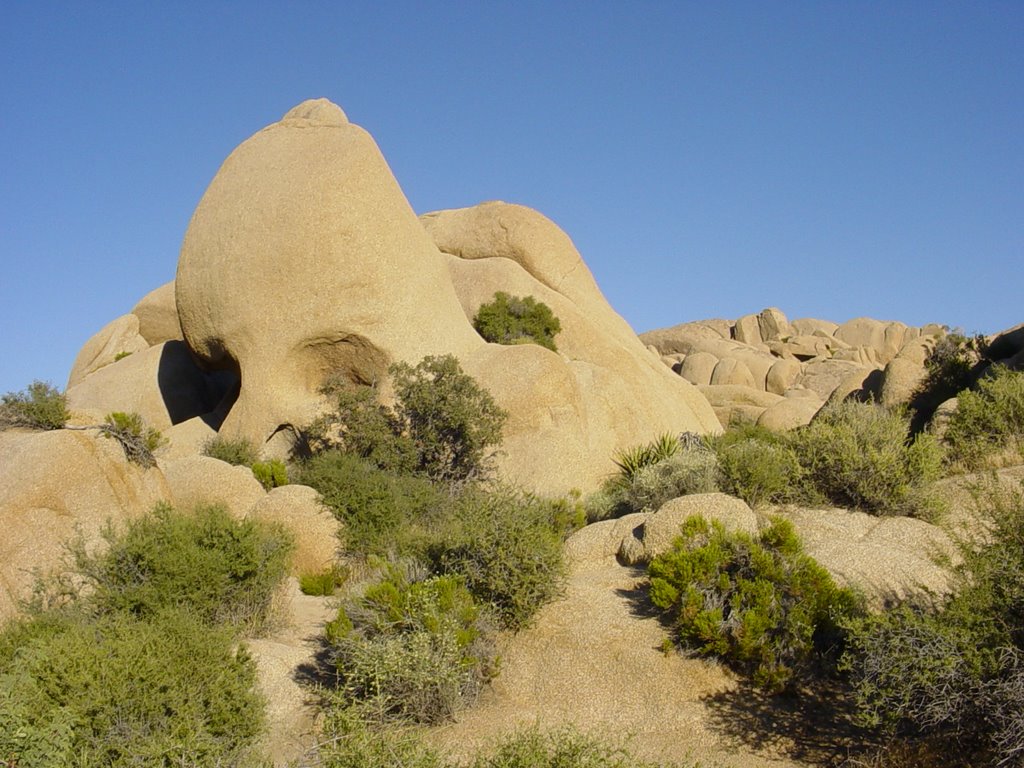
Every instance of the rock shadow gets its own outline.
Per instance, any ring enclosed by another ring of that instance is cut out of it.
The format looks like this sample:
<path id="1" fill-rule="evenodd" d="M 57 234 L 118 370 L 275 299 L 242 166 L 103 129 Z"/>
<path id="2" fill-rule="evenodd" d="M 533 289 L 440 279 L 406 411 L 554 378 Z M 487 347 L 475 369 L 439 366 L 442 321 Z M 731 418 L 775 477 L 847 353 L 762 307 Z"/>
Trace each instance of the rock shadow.
<path id="1" fill-rule="evenodd" d="M 753 750 L 783 754 L 789 759 L 816 766 L 843 766 L 855 764 L 856 757 L 874 752 L 881 746 L 873 735 L 857 727 L 853 720 L 855 709 L 851 694 L 839 681 L 823 681 L 812 687 L 805 687 L 793 693 L 770 695 L 746 682 L 735 689 L 711 694 L 701 699 L 707 710 L 708 727 Z"/>

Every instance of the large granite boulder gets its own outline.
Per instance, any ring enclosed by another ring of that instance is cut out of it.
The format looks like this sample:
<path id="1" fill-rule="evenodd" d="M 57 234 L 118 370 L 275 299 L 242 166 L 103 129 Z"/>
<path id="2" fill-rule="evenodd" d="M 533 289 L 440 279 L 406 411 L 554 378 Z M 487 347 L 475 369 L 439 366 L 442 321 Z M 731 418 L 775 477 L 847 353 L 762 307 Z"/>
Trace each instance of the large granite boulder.
<path id="1" fill-rule="evenodd" d="M 139 333 L 151 346 L 173 340 L 183 340 L 175 300 L 174 282 L 171 281 L 152 291 L 142 298 L 130 312 L 139 319 Z"/>
<path id="2" fill-rule="evenodd" d="M 122 449 L 115 441 L 101 438 L 95 431 L 58 430 L 49 432 L 0 431 L 0 524 L 4 532 L 0 539 L 0 622 L 16 613 L 19 601 L 31 596 L 34 569 L 44 572 L 63 568 L 67 543 L 79 537 L 90 550 L 102 542 L 101 532 L 106 524 L 117 526 L 148 511 L 157 503 L 168 498 L 169 490 L 159 469 L 143 469 L 126 461 Z"/>
<path id="3" fill-rule="evenodd" d="M 551 492 L 594 487 L 611 468 L 614 451 L 669 431 L 714 432 L 721 428 L 705 399 L 640 343 L 627 325 L 607 304 L 568 237 L 549 220 L 526 208 L 497 203 L 416 218 L 372 138 L 326 99 L 306 102 L 241 144 L 224 163 L 197 207 L 183 245 L 174 287 L 183 336 L 202 367 L 235 371 L 242 384 L 220 432 L 249 438 L 279 454 L 289 447 L 297 430 L 321 412 L 324 404 L 318 390 L 327 376 L 340 374 L 355 383 L 380 384 L 387 397 L 387 367 L 395 361 L 417 362 L 426 355 L 451 353 L 511 413 L 499 462 L 505 475 L 533 490 Z M 469 317 L 498 290 L 528 293 L 550 304 L 563 322 L 559 355 L 531 344 L 507 347 L 486 344 L 473 330 Z"/>

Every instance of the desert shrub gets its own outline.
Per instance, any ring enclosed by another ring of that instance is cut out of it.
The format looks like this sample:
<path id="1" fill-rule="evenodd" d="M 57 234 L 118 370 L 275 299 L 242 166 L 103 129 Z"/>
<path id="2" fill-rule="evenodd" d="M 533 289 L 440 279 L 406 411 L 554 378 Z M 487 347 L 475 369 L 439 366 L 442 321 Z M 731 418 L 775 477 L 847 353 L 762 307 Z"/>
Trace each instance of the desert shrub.
<path id="1" fill-rule="evenodd" d="M 561 329 L 560 321 L 546 304 L 537 301 L 532 296 L 522 297 L 515 297 L 503 292 L 497 292 L 491 302 L 481 305 L 473 321 L 474 327 L 487 342 L 503 344 L 535 343 L 556 352 L 555 336 Z"/>
<path id="2" fill-rule="evenodd" d="M 953 330 L 938 340 L 925 361 L 925 376 L 912 394 L 909 404 L 912 415 L 912 426 L 915 433 L 921 431 L 932 417 L 940 404 L 974 385 L 980 372 L 987 363 L 987 342 L 983 335 L 967 336 L 958 330 Z"/>
<path id="3" fill-rule="evenodd" d="M 331 401 L 333 408 L 330 413 L 316 420 L 306 431 L 313 453 L 319 453 L 331 449 L 338 449 L 361 458 L 382 469 L 399 473 L 409 473 L 417 470 L 418 462 L 416 447 L 410 438 L 403 434 L 403 424 L 394 411 L 378 402 L 376 388 L 354 385 L 346 380 L 331 379 L 324 385 L 323 392 Z"/>
<path id="4" fill-rule="evenodd" d="M 802 469 L 794 451 L 780 440 L 749 439 L 725 443 L 717 452 L 722 487 L 725 491 L 742 499 L 753 507 L 765 503 L 777 503 L 794 499 L 802 482 Z"/>
<path id="5" fill-rule="evenodd" d="M 43 430 L 53 430 L 63 428 L 70 416 L 67 408 L 65 395 L 51 384 L 36 380 L 21 392 L 11 392 L 0 396 L 0 429 L 18 427 Z"/>
<path id="6" fill-rule="evenodd" d="M 233 465 L 250 467 L 259 460 L 259 451 L 252 441 L 245 438 L 234 439 L 216 435 L 203 444 L 202 451 L 203 455 L 217 459 Z"/>
<path id="7" fill-rule="evenodd" d="M 1024 372 L 1010 370 L 1004 366 L 994 366 L 989 373 L 978 381 L 976 389 L 963 391 L 957 396 L 957 408 L 950 418 L 944 438 L 950 446 L 952 457 L 973 468 L 983 465 L 986 458 L 997 452 L 1009 449 L 1019 455 L 1024 452 Z"/>
<path id="8" fill-rule="evenodd" d="M 978 491 L 984 535 L 960 541 L 962 562 L 955 571 L 954 592 L 935 606 L 902 607 L 850 623 L 844 665 L 850 671 L 862 724 L 916 737 L 952 739 L 990 766 L 1016 764 L 1024 755 L 1024 604 L 1024 492 L 1009 492 L 994 486 Z"/>
<path id="9" fill-rule="evenodd" d="M 300 466 L 298 481 L 317 489 L 323 502 L 343 524 L 343 547 L 352 554 L 394 556 L 418 553 L 425 529 L 439 515 L 448 495 L 424 478 L 386 472 L 353 455 L 337 450 L 332 450 L 313 457 Z"/>
<path id="10" fill-rule="evenodd" d="M 463 372 L 455 356 L 427 356 L 414 367 L 404 363 L 393 365 L 390 370 L 398 404 L 397 412 L 403 433 L 412 440 L 416 448 L 419 469 L 434 481 L 456 485 L 486 477 L 491 470 L 492 451 L 500 442 L 507 415 L 495 402 L 489 393 Z"/>
<path id="11" fill-rule="evenodd" d="M 317 765 L 323 768 L 424 768 L 456 768 L 456 766 L 442 759 L 437 751 L 427 746 L 416 726 L 390 722 L 384 725 L 364 706 L 345 701 L 343 697 L 334 696 L 327 704 L 323 721 L 321 742 L 317 751 Z"/>
<path id="12" fill-rule="evenodd" d="M 254 476 L 261 484 L 268 491 L 274 488 L 281 487 L 289 484 L 287 468 L 283 462 L 277 459 L 271 459 L 267 461 L 258 461 L 252 464 L 251 469 Z"/>
<path id="13" fill-rule="evenodd" d="M 675 455 L 682 448 L 677 436 L 665 432 L 653 441 L 616 452 L 613 461 L 619 469 L 619 476 L 612 481 L 627 486 L 636 476 L 639 472 L 648 467 L 663 461 Z"/>
<path id="14" fill-rule="evenodd" d="M 643 511 L 655 511 L 666 502 L 683 495 L 719 491 L 720 479 L 718 460 L 715 453 L 701 443 L 695 446 L 676 451 L 664 459 L 642 466 L 628 479 L 621 473 L 605 482 L 600 490 L 587 497 L 585 505 L 587 519 L 591 522 Z"/>
<path id="15" fill-rule="evenodd" d="M 415 582 L 398 566 L 390 567 L 381 581 L 369 588 L 358 602 L 340 607 L 338 616 L 327 626 L 327 635 L 332 644 L 341 693 L 348 703 L 368 702 L 378 718 L 437 723 L 447 720 L 468 701 L 472 699 L 489 673 L 492 656 L 481 632 L 480 611 L 461 578 L 451 575 L 431 577 Z"/>
<path id="16" fill-rule="evenodd" d="M 348 580 L 350 573 L 348 568 L 340 564 L 334 564 L 318 572 L 300 574 L 299 579 L 300 591 L 304 594 L 318 596 L 331 596 Z"/>
<path id="17" fill-rule="evenodd" d="M 209 627 L 182 609 L 164 609 L 143 620 L 121 612 L 87 620 L 82 613 L 26 621 L 4 631 L 20 635 L 16 652 L 0 657 L 0 759 L 5 765 L 50 768 L 105 766 L 214 766 L 243 764 L 263 726 L 262 700 L 256 690 L 256 667 L 244 647 L 234 649 L 233 632 Z M 43 628 L 24 626 L 41 620 Z"/>
<path id="18" fill-rule="evenodd" d="M 743 533 L 727 533 L 722 525 L 694 515 L 685 522 L 671 549 L 654 559 L 649 567 L 651 600 L 669 616 L 680 645 L 698 654 L 719 656 L 739 670 L 752 676 L 756 684 L 772 692 L 784 689 L 813 667 L 813 662 L 833 658 L 839 638 L 838 620 L 855 609 L 856 601 L 852 593 L 836 587 L 829 574 L 805 553 L 790 524 L 778 517 L 756 538 Z"/>
<path id="19" fill-rule="evenodd" d="M 909 422 L 905 414 L 887 410 L 876 404 L 846 401 L 823 408 L 810 424 L 793 432 L 790 440 L 804 473 L 803 494 L 809 497 L 817 495 L 837 505 L 856 508 L 875 514 L 904 514 L 927 517 L 935 515 L 937 500 L 927 493 L 927 486 L 942 475 L 943 448 L 932 435 L 923 432 L 908 443 Z"/>
<path id="20" fill-rule="evenodd" d="M 147 516 L 131 521 L 120 535 L 109 528 L 103 533 L 110 546 L 103 554 L 88 554 L 79 546 L 75 551 L 75 564 L 92 588 L 91 600 L 104 612 L 120 612 L 142 617 L 153 616 L 169 606 L 184 606 L 210 624 L 227 623 L 254 631 L 267 620 L 273 591 L 286 573 L 291 552 L 291 538 L 283 528 L 250 520 L 235 521 L 222 506 L 201 506 L 192 514 L 179 513 L 167 505 L 159 505 Z"/>
<path id="21" fill-rule="evenodd" d="M 634 757 L 626 744 L 584 733 L 571 725 L 554 730 L 544 731 L 537 727 L 521 730 L 505 737 L 492 748 L 479 753 L 469 764 L 468 768 L 656 768 L 655 764 L 644 762 Z"/>
<path id="22" fill-rule="evenodd" d="M 121 445 L 127 459 L 146 468 L 154 467 L 156 463 L 153 453 L 166 442 L 159 431 L 146 425 L 139 413 L 114 412 L 107 415 L 104 424 L 99 427 L 101 434 L 105 437 L 115 439 Z"/>
<path id="23" fill-rule="evenodd" d="M 559 505 L 508 489 L 489 491 L 469 488 L 453 501 L 452 515 L 433 550 L 432 557 L 442 570 L 460 575 L 476 599 L 487 606 L 503 627 L 514 630 L 526 626 L 539 608 L 557 594 L 562 587 L 565 571 Z"/>
<path id="24" fill-rule="evenodd" d="M 338 449 L 366 460 L 379 468 L 401 474 L 420 473 L 434 481 L 456 486 L 487 477 L 492 468 L 493 449 L 499 444 L 507 414 L 497 406 L 490 394 L 465 373 L 454 356 L 427 356 L 414 367 L 401 362 L 389 368 L 396 395 L 396 403 L 393 409 L 378 403 L 373 388 L 329 383 L 323 391 L 334 400 L 335 410 L 315 422 L 305 431 L 314 453 L 330 449 Z"/>

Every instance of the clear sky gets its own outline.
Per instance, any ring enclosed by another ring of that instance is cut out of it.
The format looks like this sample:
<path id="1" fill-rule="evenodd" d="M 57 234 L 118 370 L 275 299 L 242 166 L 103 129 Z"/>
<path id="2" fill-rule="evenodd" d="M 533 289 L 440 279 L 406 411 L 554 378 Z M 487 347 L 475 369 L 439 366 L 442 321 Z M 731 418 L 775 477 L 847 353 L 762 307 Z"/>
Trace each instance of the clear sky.
<path id="1" fill-rule="evenodd" d="M 63 386 L 75 355 L 87 338 L 175 274 L 178 251 L 192 211 L 221 162 L 236 145 L 304 99 L 327 96 L 374 136 L 418 213 L 500 199 L 537 208 L 569 232 L 611 304 L 639 331 L 710 317 L 733 317 L 777 305 L 789 316 L 843 321 L 860 315 L 990 333 L 1024 321 L 1024 2 L 1008 2 L 640 2 L 428 2 L 52 2 L 7 0 L 0 11 L 0 392 L 20 389 L 37 377 Z"/>

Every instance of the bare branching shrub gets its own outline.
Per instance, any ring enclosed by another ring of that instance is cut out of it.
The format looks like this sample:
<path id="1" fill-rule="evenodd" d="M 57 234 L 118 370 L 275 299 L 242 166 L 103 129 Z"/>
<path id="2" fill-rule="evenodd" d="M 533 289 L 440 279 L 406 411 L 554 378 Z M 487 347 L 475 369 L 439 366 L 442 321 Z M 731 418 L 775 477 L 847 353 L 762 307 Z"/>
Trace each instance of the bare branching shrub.
<path id="1" fill-rule="evenodd" d="M 138 413 L 113 412 L 107 415 L 106 422 L 98 427 L 103 436 L 114 439 L 120 444 L 128 460 L 145 468 L 157 466 L 153 452 L 163 445 L 165 441 L 159 431 L 147 426 Z"/>

